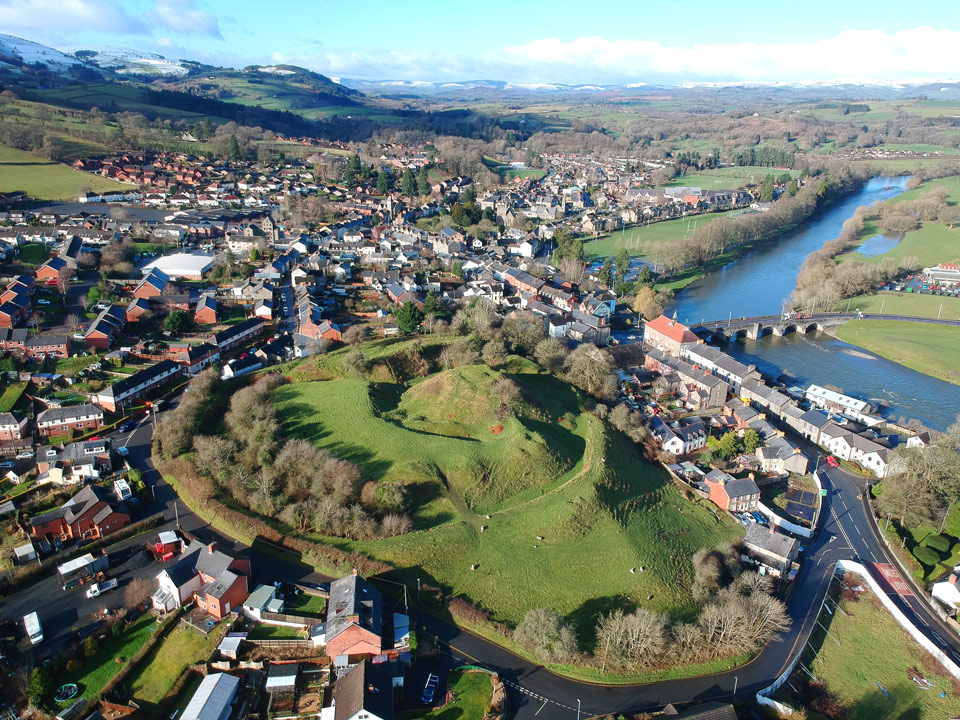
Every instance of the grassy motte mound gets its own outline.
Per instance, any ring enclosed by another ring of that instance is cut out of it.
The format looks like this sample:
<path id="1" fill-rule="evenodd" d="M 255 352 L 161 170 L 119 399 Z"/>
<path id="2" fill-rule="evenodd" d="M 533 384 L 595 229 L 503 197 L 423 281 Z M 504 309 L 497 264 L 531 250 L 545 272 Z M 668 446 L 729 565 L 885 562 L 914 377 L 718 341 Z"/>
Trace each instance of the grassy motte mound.
<path id="1" fill-rule="evenodd" d="M 341 457 L 357 463 L 369 480 L 399 480 L 405 484 L 438 483 L 446 490 L 459 495 L 471 509 L 481 513 L 493 510 L 519 495 L 538 493 L 571 468 L 583 450 L 583 442 L 573 431 L 572 422 L 548 423 L 549 414 L 517 398 L 511 406 L 497 398 L 498 384 L 522 385 L 485 366 L 471 366 L 444 371 L 407 389 L 401 384 L 371 382 L 355 379 L 294 384 L 280 388 L 274 395 L 279 416 L 291 436 L 305 437 Z M 557 394 L 565 391 L 575 403 L 573 392 L 557 380 L 544 378 Z"/>

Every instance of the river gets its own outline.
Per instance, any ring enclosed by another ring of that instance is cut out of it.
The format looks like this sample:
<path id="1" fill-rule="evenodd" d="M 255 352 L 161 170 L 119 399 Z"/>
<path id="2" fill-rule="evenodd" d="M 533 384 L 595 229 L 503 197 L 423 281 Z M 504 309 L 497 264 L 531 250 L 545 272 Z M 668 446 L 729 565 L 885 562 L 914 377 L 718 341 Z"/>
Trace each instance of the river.
<path id="1" fill-rule="evenodd" d="M 765 336 L 758 340 L 743 339 L 730 344 L 725 350 L 742 362 L 754 364 L 764 373 L 774 377 L 786 372 L 798 384 L 829 384 L 841 388 L 848 393 L 881 405 L 880 413 L 889 419 L 916 418 L 933 429 L 944 429 L 953 422 L 960 411 L 960 386 L 940 381 L 869 353 L 824 333 L 812 333 L 807 335 Z M 842 224 L 860 206 L 888 199 L 903 192 L 907 177 L 882 177 L 872 179 L 860 190 L 835 203 L 770 244 L 754 250 L 678 293 L 674 302 L 664 311 L 671 315 L 676 310 L 679 321 L 689 324 L 732 317 L 779 314 L 784 300 L 793 289 L 801 264 L 808 254 L 839 235 Z"/>

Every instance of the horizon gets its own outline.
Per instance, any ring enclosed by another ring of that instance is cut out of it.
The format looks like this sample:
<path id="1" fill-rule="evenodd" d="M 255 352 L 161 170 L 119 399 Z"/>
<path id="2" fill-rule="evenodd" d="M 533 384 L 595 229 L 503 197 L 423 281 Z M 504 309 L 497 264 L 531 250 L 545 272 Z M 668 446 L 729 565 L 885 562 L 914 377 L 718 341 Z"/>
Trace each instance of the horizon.
<path id="1" fill-rule="evenodd" d="M 892 2 L 871 5 L 868 17 L 858 7 L 834 7 L 825 0 L 816 0 L 797 12 L 750 3 L 739 6 L 737 14 L 711 14 L 692 9 L 680 24 L 676 11 L 656 3 L 644 8 L 618 0 L 588 10 L 569 2 L 514 6 L 502 0 L 492 0 L 479 11 L 427 2 L 400 8 L 380 0 L 370 0 L 360 20 L 355 9 L 336 2 L 289 2 L 263 17 L 262 8 L 249 1 L 230 3 L 222 0 L 75 0 L 0 0 L 0 28 L 4 33 L 63 50 L 120 48 L 237 69 L 252 65 L 290 64 L 329 76 L 363 81 L 449 83 L 489 80 L 514 84 L 598 85 L 809 84 L 907 84 L 954 81 L 943 78 L 960 78 L 960 23 L 948 2 L 936 0 L 911 11 L 909 29 L 898 26 Z M 364 21 L 371 17 L 389 18 L 389 22 L 373 25 Z"/>

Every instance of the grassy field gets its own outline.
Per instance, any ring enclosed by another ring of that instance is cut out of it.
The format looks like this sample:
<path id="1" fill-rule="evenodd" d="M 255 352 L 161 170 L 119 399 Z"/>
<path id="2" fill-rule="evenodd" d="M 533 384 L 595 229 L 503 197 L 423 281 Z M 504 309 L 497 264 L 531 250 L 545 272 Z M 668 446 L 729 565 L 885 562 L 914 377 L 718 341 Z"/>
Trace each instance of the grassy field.
<path id="1" fill-rule="evenodd" d="M 10 412 L 14 407 L 26 389 L 28 383 L 24 382 L 16 382 L 7 386 L 0 398 L 0 412 Z"/>
<path id="2" fill-rule="evenodd" d="M 862 347 L 884 357 L 923 373 L 956 384 L 960 384 L 960 328 L 955 327 L 882 320 L 853 320 L 838 328 L 836 334 L 839 339 Z"/>
<path id="3" fill-rule="evenodd" d="M 126 680 L 126 684 L 135 700 L 141 707 L 149 708 L 155 705 L 168 693 L 176 681 L 191 664 L 205 661 L 210 656 L 217 644 L 220 634 L 215 630 L 205 636 L 181 623 L 164 640 L 153 647 L 137 668 Z"/>
<path id="4" fill-rule="evenodd" d="M 798 171 L 786 170 L 767 167 L 735 166 L 691 172 L 673 179 L 666 187 L 679 187 L 698 186 L 706 190 L 722 190 L 742 188 L 748 185 L 759 185 L 767 174 L 777 177 L 787 171 L 794 177 L 800 175 Z"/>
<path id="5" fill-rule="evenodd" d="M 713 222 L 736 211 L 722 212 L 664 221 L 618 231 L 599 239 L 585 242 L 584 249 L 588 259 L 616 256 L 622 248 L 626 248 L 631 256 L 647 257 L 655 245 L 667 242 L 674 242 L 693 232 L 694 228 L 707 222 Z"/>
<path id="6" fill-rule="evenodd" d="M 88 354 L 87 356 L 83 356 L 57 359 L 53 372 L 65 375 L 72 376 L 81 370 L 101 359 L 95 354 Z"/>
<path id="7" fill-rule="evenodd" d="M 0 192 L 20 190 L 25 191 L 31 197 L 43 200 L 63 200 L 75 198 L 85 186 L 94 191 L 101 191 L 121 189 L 130 190 L 133 186 L 122 184 L 106 178 L 82 172 L 56 162 L 47 160 L 27 152 L 0 145 Z"/>
<path id="8" fill-rule="evenodd" d="M 935 318 L 939 316 L 945 319 L 960 319 L 960 298 L 910 293 L 886 292 L 878 292 L 871 295 L 861 295 L 849 299 L 849 305 L 851 311 L 858 309 L 866 313 L 878 313 L 882 310 L 884 314 L 896 314 Z M 848 306 L 848 301 L 844 300 L 837 306 L 837 310 L 845 311 Z"/>
<path id="9" fill-rule="evenodd" d="M 348 550 L 356 549 L 401 568 L 396 578 L 415 583 L 416 578 L 479 602 L 499 620 L 516 624 L 531 607 L 550 607 L 566 615 L 578 630 L 583 648 L 592 647 L 596 616 L 613 608 L 644 606 L 686 619 L 697 613 L 688 590 L 692 573 L 689 558 L 700 547 L 715 546 L 740 536 L 741 530 L 703 505 L 686 500 L 660 468 L 645 461 L 634 443 L 581 410 L 579 397 L 569 387 L 522 364 L 511 375 L 532 400 L 515 417 L 491 420 L 489 400 L 479 391 L 491 371 L 477 366 L 434 376 L 399 394 L 393 387 L 352 380 L 291 384 L 278 389 L 274 398 L 287 436 L 303 436 L 360 465 L 369 480 L 397 479 L 412 486 L 417 531 L 397 538 L 357 541 L 314 536 Z M 544 463 L 534 459 L 548 447 L 553 457 Z M 474 471 L 484 467 L 482 484 Z"/>
<path id="10" fill-rule="evenodd" d="M 960 228 L 949 228 L 944 225 L 926 221 L 919 229 L 906 233 L 902 241 L 886 253 L 869 256 L 865 256 L 856 251 L 845 256 L 871 263 L 878 263 L 889 257 L 900 259 L 910 256 L 917 258 L 921 265 L 925 267 L 942 262 L 949 262 L 960 258 Z"/>
<path id="11" fill-rule="evenodd" d="M 304 637 L 299 627 L 272 625 L 262 623 L 255 626 L 248 634 L 248 638 L 252 640 L 283 639 L 295 639 Z"/>
<path id="12" fill-rule="evenodd" d="M 305 593 L 299 593 L 291 599 L 285 599 L 285 609 L 289 614 L 325 618 L 325 613 L 326 601 L 323 597 L 309 595 Z"/>
<path id="13" fill-rule="evenodd" d="M 940 720 L 960 714 L 960 699 L 946 672 L 901 627 L 870 592 L 859 602 L 842 602 L 840 607 L 846 612 L 838 612 L 828 619 L 830 633 L 837 642 L 827 636 L 821 640 L 818 658 L 813 659 L 810 670 L 825 681 L 828 689 L 847 709 L 845 716 L 851 720 L 889 720 L 909 718 L 913 720 Z M 924 691 L 908 677 L 909 668 L 915 668 L 935 687 Z M 877 687 L 878 683 L 890 694 L 889 698 Z"/>
<path id="14" fill-rule="evenodd" d="M 117 658 L 128 659 L 136 653 L 159 627 L 152 615 L 147 613 L 126 628 L 122 635 L 118 637 L 110 635 L 102 642 L 98 651 L 92 658 L 84 659 L 81 668 L 75 672 L 65 672 L 56 678 L 58 684 L 75 683 L 79 686 L 81 697 L 91 700 L 95 698 L 102 688 L 122 667 Z"/>
<path id="15" fill-rule="evenodd" d="M 420 713 L 416 713 L 408 716 L 412 718 L 421 718 L 425 720 L 483 720 L 490 702 L 492 689 L 490 676 L 482 672 L 465 673 L 456 671 L 449 676 L 449 689 L 457 697 L 455 701 L 442 708 Z"/>
<path id="16" fill-rule="evenodd" d="M 49 252 L 44 245 L 37 243 L 31 243 L 21 246 L 19 253 L 19 258 L 22 263 L 35 266 L 43 264 L 49 257 Z"/>

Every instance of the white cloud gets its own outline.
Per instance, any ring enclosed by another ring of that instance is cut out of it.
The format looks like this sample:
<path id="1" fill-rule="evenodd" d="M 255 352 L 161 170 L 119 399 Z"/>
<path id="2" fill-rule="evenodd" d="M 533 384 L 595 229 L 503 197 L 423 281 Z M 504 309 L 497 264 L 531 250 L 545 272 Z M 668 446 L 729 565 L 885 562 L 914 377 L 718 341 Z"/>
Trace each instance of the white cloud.
<path id="1" fill-rule="evenodd" d="M 38 35 L 48 36 L 52 33 L 83 31 L 92 31 L 112 33 L 142 34 L 148 31 L 144 23 L 128 14 L 116 0 L 0 0 L 0 31 L 8 33 L 16 32 L 33 34 L 32 40 Z"/>
<path id="2" fill-rule="evenodd" d="M 783 44 L 750 42 L 685 45 L 639 40 L 611 40 L 601 37 L 583 37 L 568 41 L 548 37 L 474 56 L 420 50 L 416 51 L 326 47 L 287 60 L 322 72 L 378 79 L 425 79 L 438 80 L 497 79 L 522 82 L 611 83 L 710 81 L 869 81 L 918 80 L 949 77 L 960 78 L 960 32 L 919 27 L 893 33 L 865 30 L 848 30 L 818 41 Z"/>
<path id="3" fill-rule="evenodd" d="M 168 47 L 172 47 L 173 43 L 169 37 L 161 37 L 156 39 L 156 46 L 167 48 Z"/>
<path id="4" fill-rule="evenodd" d="M 217 18 L 211 14 L 198 8 L 193 0 L 155 0 L 154 6 L 147 11 L 146 18 L 152 22 L 180 33 L 208 35 L 216 38 L 223 39 Z"/>

